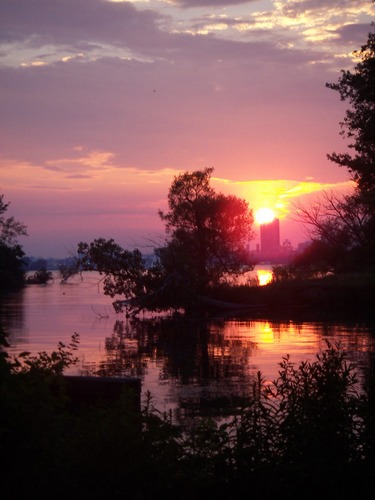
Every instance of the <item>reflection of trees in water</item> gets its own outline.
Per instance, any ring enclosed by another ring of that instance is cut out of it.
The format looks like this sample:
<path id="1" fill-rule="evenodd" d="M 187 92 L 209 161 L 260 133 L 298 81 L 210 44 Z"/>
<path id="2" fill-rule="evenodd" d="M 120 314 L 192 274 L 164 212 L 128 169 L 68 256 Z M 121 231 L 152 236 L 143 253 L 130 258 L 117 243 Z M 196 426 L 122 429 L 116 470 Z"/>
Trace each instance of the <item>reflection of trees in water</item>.
<path id="1" fill-rule="evenodd" d="M 183 418 L 189 415 L 207 413 L 214 415 L 221 415 L 225 412 L 233 414 L 236 408 L 245 403 L 251 395 L 255 376 L 258 369 L 254 362 L 254 351 L 258 349 L 258 342 L 268 342 L 268 330 L 272 335 L 272 341 L 278 341 L 286 335 L 297 337 L 298 342 L 308 342 L 318 331 L 320 341 L 324 338 L 332 341 L 342 339 L 342 346 L 349 354 L 351 361 L 355 361 L 357 366 L 368 365 L 368 329 L 354 325 L 350 325 L 355 335 L 348 335 L 347 329 L 337 324 L 297 323 L 271 321 L 262 323 L 242 320 L 238 322 L 221 319 L 207 321 L 189 320 L 182 317 L 172 318 L 140 319 L 130 318 L 115 323 L 112 335 L 105 340 L 106 360 L 90 372 L 106 376 L 137 376 L 143 379 L 149 374 L 155 392 L 154 396 L 156 407 L 159 395 L 156 388 L 158 383 L 165 388 L 160 391 L 162 404 L 167 401 L 173 408 L 177 407 L 175 416 Z M 323 341 L 320 348 L 325 348 Z"/>
<path id="2" fill-rule="evenodd" d="M 112 336 L 105 339 L 105 346 L 107 358 L 104 362 L 100 363 L 98 374 L 104 376 L 132 376 L 143 377 L 148 364 L 149 359 L 153 357 L 155 351 L 154 340 L 157 329 L 155 322 L 151 321 L 147 321 L 131 320 L 129 319 L 125 321 L 116 321 L 114 327 Z"/>
<path id="3" fill-rule="evenodd" d="M 175 398 L 185 413 L 204 408 L 219 411 L 220 408 L 237 406 L 251 391 L 250 361 L 255 344 L 248 339 L 230 338 L 226 337 L 220 321 L 215 324 L 181 319 L 159 319 L 153 320 L 130 319 L 115 322 L 113 335 L 105 340 L 105 346 L 107 358 L 100 366 L 97 374 L 109 376 L 130 375 L 144 377 L 150 362 L 155 362 L 159 368 L 159 378 L 162 383 L 169 383 Z"/>
<path id="4" fill-rule="evenodd" d="M 174 379 L 181 385 L 203 385 L 215 381 L 224 381 L 230 377 L 246 377 L 249 360 L 254 344 L 248 340 L 230 339 L 226 338 L 221 327 L 212 323 L 187 321 L 182 320 L 174 323 L 163 322 L 159 336 L 158 349 L 164 360 L 164 367 L 165 377 Z"/>
<path id="5" fill-rule="evenodd" d="M 236 407 L 241 406 L 251 393 L 252 378 L 250 361 L 255 344 L 248 339 L 230 338 L 224 334 L 223 324 L 218 323 L 202 324 L 199 330 L 199 337 L 197 345 L 197 355 L 193 372 L 190 380 L 184 385 L 180 384 L 179 398 L 181 407 L 185 414 L 204 413 L 219 414 L 226 411 L 233 411 Z"/>
<path id="6" fill-rule="evenodd" d="M 12 346 L 14 337 L 17 337 L 17 340 L 20 341 L 27 338 L 27 336 L 24 327 L 24 297 L 25 291 L 22 289 L 18 291 L 1 298 L 0 303 L 0 327 L 7 336 L 7 340 Z"/>

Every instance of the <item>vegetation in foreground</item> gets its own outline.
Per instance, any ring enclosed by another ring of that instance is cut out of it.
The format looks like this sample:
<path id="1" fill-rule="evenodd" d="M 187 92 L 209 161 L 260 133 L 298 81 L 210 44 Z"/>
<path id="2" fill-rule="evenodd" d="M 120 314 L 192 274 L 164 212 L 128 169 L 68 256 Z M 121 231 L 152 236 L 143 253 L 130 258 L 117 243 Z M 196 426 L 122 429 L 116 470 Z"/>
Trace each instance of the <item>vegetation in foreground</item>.
<path id="1" fill-rule="evenodd" d="M 367 498 L 368 488 L 372 488 L 372 474 L 374 463 L 374 411 L 373 386 L 369 379 L 364 391 L 359 386 L 355 371 L 338 346 L 330 345 L 311 362 L 303 362 L 297 368 L 289 357 L 282 358 L 278 378 L 270 385 L 265 384 L 260 373 L 253 386 L 251 402 L 229 421 L 221 424 L 206 418 L 197 418 L 183 426 L 175 424 L 170 415 L 163 415 L 153 408 L 152 400 L 148 395 L 141 411 L 130 404 L 126 396 L 113 403 L 75 405 L 70 401 L 62 373 L 74 361 L 79 338 L 73 336 L 71 345 L 61 345 L 50 355 L 29 356 L 26 352 L 18 359 L 11 359 L 2 351 L 0 392 L 1 404 L 1 454 L 4 460 L 1 471 L 3 493 L 7 499 L 27 497 L 38 498 L 51 495 L 55 498 L 103 499 L 107 498 L 150 499 L 194 499 L 206 496 L 229 499 L 244 496 L 256 499 L 277 498 Z"/>

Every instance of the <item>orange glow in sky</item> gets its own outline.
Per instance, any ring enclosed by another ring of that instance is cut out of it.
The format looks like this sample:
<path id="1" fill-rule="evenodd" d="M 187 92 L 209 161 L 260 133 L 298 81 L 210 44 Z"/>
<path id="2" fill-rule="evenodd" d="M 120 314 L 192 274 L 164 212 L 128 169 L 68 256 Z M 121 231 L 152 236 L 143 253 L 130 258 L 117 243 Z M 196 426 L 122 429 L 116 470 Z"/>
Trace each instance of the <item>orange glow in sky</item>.
<path id="1" fill-rule="evenodd" d="M 338 132 L 347 106 L 324 84 L 337 82 L 341 70 L 353 70 L 353 53 L 365 42 L 375 14 L 375 3 L 368 0 L 325 2 L 306 0 L 284 2 L 264 0 L 241 1 L 80 0 L 74 3 L 64 1 L 18 0 L 0 2 L 0 33 L 7 33 L 0 42 L 0 116 L 4 117 L 0 140 L 0 194 L 11 204 L 9 214 L 27 225 L 29 237 L 19 241 L 28 256 L 64 258 L 80 242 L 100 237 L 112 238 L 127 249 L 137 247 L 146 252 L 163 238 L 163 226 L 157 211 L 167 209 L 168 190 L 176 174 L 213 167 L 212 185 L 216 191 L 246 200 L 254 215 L 267 206 L 280 221 L 281 239 L 288 238 L 294 246 L 306 239 L 291 218 L 294 201 L 309 202 L 323 190 L 343 189 L 350 175 L 327 160 L 327 153 L 344 152 L 347 145 Z M 265 219 L 257 215 L 254 225 L 254 232 Z"/>

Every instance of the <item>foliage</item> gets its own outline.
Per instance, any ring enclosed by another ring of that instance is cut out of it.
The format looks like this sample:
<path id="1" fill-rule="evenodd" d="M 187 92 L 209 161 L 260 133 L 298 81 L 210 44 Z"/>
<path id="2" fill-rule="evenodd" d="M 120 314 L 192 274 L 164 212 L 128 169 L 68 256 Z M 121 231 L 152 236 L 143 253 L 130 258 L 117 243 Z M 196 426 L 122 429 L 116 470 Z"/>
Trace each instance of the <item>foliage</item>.
<path id="1" fill-rule="evenodd" d="M 283 462 L 297 462 L 302 459 L 313 466 L 323 465 L 324 470 L 331 466 L 333 460 L 344 464 L 361 458 L 361 449 L 358 445 L 363 428 L 363 416 L 361 412 L 362 397 L 357 392 L 358 383 L 353 366 L 346 362 L 345 353 L 328 343 L 328 349 L 317 355 L 317 360 L 313 362 L 305 361 L 296 369 L 287 355 L 280 364 L 279 378 L 271 385 L 265 388 L 265 395 L 268 401 L 276 401 L 271 405 L 275 416 L 274 421 L 276 425 L 275 434 L 280 442 L 276 446 L 277 452 Z"/>
<path id="2" fill-rule="evenodd" d="M 334 192 L 323 192 L 321 196 L 313 205 L 305 206 L 300 203 L 294 206 L 298 220 L 303 223 L 313 244 L 293 260 L 294 267 L 299 267 L 312 265 L 324 272 L 328 270 L 336 272 L 359 270 L 366 270 L 374 266 L 374 237 L 371 229 L 374 220 L 373 213 L 368 204 L 363 202 L 363 198 L 356 188 L 352 193 L 341 196 Z"/>
<path id="3" fill-rule="evenodd" d="M 79 334 L 74 333 L 71 338 L 71 342 L 67 345 L 61 342 L 58 343 L 57 350 L 49 354 L 46 351 L 40 352 L 36 355 L 32 355 L 26 351 L 21 353 L 11 361 L 10 366 L 11 372 L 14 374 L 26 373 L 31 374 L 39 373 L 45 375 L 62 375 L 64 370 L 77 362 L 78 360 L 74 353 L 78 350 L 79 340 Z"/>
<path id="4" fill-rule="evenodd" d="M 247 245 L 253 234 L 251 229 L 253 221 L 252 213 L 246 202 L 235 197 L 216 193 L 210 185 L 210 180 L 213 168 L 191 173 L 187 172 L 175 178 L 170 189 L 168 197 L 169 209 L 167 213 L 159 212 L 161 218 L 166 224 L 166 231 L 168 238 L 164 246 L 155 249 L 155 262 L 147 267 L 139 250 L 130 251 L 122 249 L 114 240 L 96 239 L 90 244 L 81 242 L 78 246 L 78 254 L 74 266 L 63 270 L 65 279 L 74 272 L 94 269 L 103 275 L 104 292 L 112 297 L 119 296 L 124 298 L 115 302 L 118 311 L 124 307 L 133 314 L 145 309 L 153 311 L 183 308 L 188 309 L 196 300 L 198 295 L 214 284 L 218 284 L 224 275 L 243 273 L 254 267 L 248 256 Z"/>
<path id="5" fill-rule="evenodd" d="M 0 195 L 0 292 L 17 288 L 22 286 L 24 278 L 24 253 L 21 246 L 17 242 L 17 238 L 23 235 L 27 235 L 26 226 L 11 217 L 6 218 L 4 215 L 8 209 L 9 203 L 4 203 L 4 195 Z"/>
<path id="6" fill-rule="evenodd" d="M 79 272 L 79 266 L 76 258 L 74 258 L 68 263 L 64 263 L 59 265 L 59 270 L 60 282 L 62 283 L 66 283 L 69 279 L 70 278 L 77 275 L 77 272 Z"/>
<path id="7" fill-rule="evenodd" d="M 85 243 L 79 243 L 78 248 L 79 262 L 80 270 L 97 270 L 99 274 L 103 275 L 104 293 L 112 297 L 116 295 L 123 295 L 128 298 L 132 298 L 142 293 L 144 284 L 143 279 L 146 271 L 141 252 L 137 249 L 132 252 L 123 249 L 111 239 L 107 240 L 100 238 L 89 244 Z"/>
<path id="8" fill-rule="evenodd" d="M 367 226 L 371 219 L 372 214 L 369 208 L 358 195 L 357 191 L 340 197 L 336 192 L 330 192 L 323 192 L 320 199 L 311 206 L 305 207 L 300 204 L 296 204 L 295 207 L 298 217 L 306 226 L 310 226 L 309 236 L 312 240 L 319 239 L 330 244 L 332 246 L 339 248 L 350 249 L 368 244 L 368 235 L 366 231 Z"/>
<path id="9" fill-rule="evenodd" d="M 156 310 L 164 308 L 164 303 L 157 296 L 162 295 L 164 282 L 161 270 L 157 264 L 147 268 L 141 253 L 138 249 L 131 251 L 122 248 L 113 239 L 107 240 L 99 238 L 89 244 L 82 242 L 78 244 L 78 257 L 75 262 L 73 268 L 75 272 L 79 271 L 96 270 L 103 276 L 103 283 L 104 293 L 113 298 L 117 296 L 125 298 L 115 302 L 115 306 L 119 311 L 123 306 L 135 314 L 142 309 Z M 72 268 L 65 273 L 68 275 L 72 274 Z M 169 308 L 172 304 L 167 304 Z"/>
<path id="10" fill-rule="evenodd" d="M 163 266 L 167 269 L 171 266 L 185 279 L 190 288 L 199 292 L 204 292 L 208 285 L 216 285 L 223 276 L 230 274 L 240 274 L 253 268 L 252 264 L 249 260 L 247 246 L 253 235 L 252 229 L 253 215 L 246 202 L 234 196 L 226 196 L 221 193 L 217 194 L 209 184 L 213 169 L 208 167 L 202 171 L 188 172 L 175 177 L 168 195 L 169 212 L 159 212 L 162 219 L 166 224 L 166 232 L 171 236 L 165 247 L 157 252 Z"/>
<path id="11" fill-rule="evenodd" d="M 340 165 L 348 168 L 362 193 L 366 193 L 372 196 L 372 204 L 374 208 L 375 182 L 375 33 L 371 32 L 366 42 L 360 49 L 353 54 L 360 59 L 353 72 L 342 70 L 338 83 L 327 84 L 327 87 L 339 92 L 341 100 L 348 100 L 351 106 L 346 112 L 345 118 L 341 124 L 343 135 L 353 140 L 349 147 L 355 151 L 354 156 L 348 153 L 327 155 L 329 159 Z"/>
<path id="12" fill-rule="evenodd" d="M 326 495 L 340 496 L 340 492 L 349 496 L 350 482 L 357 471 L 357 467 L 365 467 L 372 458 L 363 454 L 366 431 L 366 397 L 357 393 L 358 385 L 353 366 L 346 362 L 345 354 L 335 346 L 328 344 L 328 349 L 317 356 L 317 360 L 313 362 L 304 361 L 297 369 L 287 355 L 280 364 L 279 378 L 269 385 L 265 384 L 260 375 L 255 386 L 255 392 L 258 396 L 244 413 L 238 423 L 237 437 L 234 450 L 237 465 L 244 476 L 247 470 L 253 470 L 255 476 L 265 477 L 272 472 L 273 481 L 263 487 L 263 494 L 274 492 L 283 484 L 286 489 L 286 497 L 292 497 L 292 493 L 296 494 L 301 487 L 309 485 L 309 492 L 313 498 L 323 487 Z"/>
<path id="13" fill-rule="evenodd" d="M 52 273 L 49 271 L 44 267 L 44 268 L 39 269 L 32 275 L 27 277 L 27 283 L 32 284 L 45 284 L 52 280 L 53 278 Z"/>
<path id="14" fill-rule="evenodd" d="M 0 292 L 4 292 L 22 287 L 24 280 L 25 273 L 24 272 L 23 261 L 24 253 L 20 245 L 16 245 L 12 247 L 7 246 L 0 243 Z"/>
<path id="15" fill-rule="evenodd" d="M 27 235 L 26 226 L 22 223 L 16 220 L 12 217 L 5 218 L 3 214 L 8 210 L 9 204 L 4 202 L 4 195 L 0 195 L 0 244 L 12 247 L 17 244 L 17 238 L 22 235 Z"/>
<path id="16" fill-rule="evenodd" d="M 260 373 L 253 383 L 252 397 L 248 405 L 235 417 L 223 423 L 205 418 L 197 418 L 183 426 L 174 423 L 170 414 L 160 413 L 153 405 L 151 395 L 147 394 L 142 410 L 138 413 L 121 398 L 109 406 L 98 403 L 74 407 L 65 391 L 61 369 L 73 361 L 77 338 L 68 346 L 60 345 L 55 354 L 34 356 L 22 368 L 9 361 L 7 375 L 3 369 L 0 382 L 1 422 L 0 452 L 7 459 L 2 466 L 3 492 L 8 498 L 19 498 L 25 494 L 40 497 L 53 491 L 55 498 L 79 497 L 88 498 L 171 499 L 191 499 L 210 494 L 219 499 L 237 498 L 245 491 L 251 491 L 253 499 L 270 498 L 276 493 L 280 499 L 298 497 L 302 489 L 315 497 L 324 491 L 325 497 L 352 498 L 354 491 L 359 497 L 371 483 L 374 461 L 373 408 L 365 392 L 360 393 L 354 367 L 347 362 L 345 353 L 336 345 L 329 344 L 313 361 L 304 361 L 296 368 L 287 355 L 281 362 L 278 378 L 273 383 L 266 382 Z"/>
<path id="17" fill-rule="evenodd" d="M 338 92 L 342 101 L 349 101 L 350 106 L 341 125 L 343 136 L 351 140 L 349 147 L 355 153 L 331 154 L 327 157 L 338 165 L 347 167 L 354 182 L 354 190 L 349 194 L 339 196 L 332 192 L 323 194 L 322 198 L 311 206 L 295 205 L 298 220 L 304 224 L 314 243 L 293 265 L 300 268 L 304 265 L 324 269 L 329 269 L 335 272 L 375 269 L 375 263 L 375 89 L 375 33 L 369 33 L 367 41 L 354 55 L 360 60 L 352 72 L 343 70 L 337 83 L 331 83 L 326 86 Z"/>

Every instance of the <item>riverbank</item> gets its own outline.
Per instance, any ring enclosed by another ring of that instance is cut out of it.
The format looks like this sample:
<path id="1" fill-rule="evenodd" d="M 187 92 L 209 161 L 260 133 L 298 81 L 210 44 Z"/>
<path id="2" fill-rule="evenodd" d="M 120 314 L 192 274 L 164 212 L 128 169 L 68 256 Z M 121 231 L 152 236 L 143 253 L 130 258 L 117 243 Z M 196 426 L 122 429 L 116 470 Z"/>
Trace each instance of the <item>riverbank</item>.
<path id="1" fill-rule="evenodd" d="M 375 319 L 375 273 L 367 274 L 350 274 L 331 276 L 319 279 L 301 280 L 288 280 L 270 283 L 264 286 L 255 286 L 241 285 L 233 287 L 224 285 L 211 291 L 210 298 L 216 300 L 240 305 L 258 317 L 276 317 L 286 319 L 294 319 L 301 316 L 316 319 L 325 319 L 341 317 L 346 317 L 366 319 Z"/>

